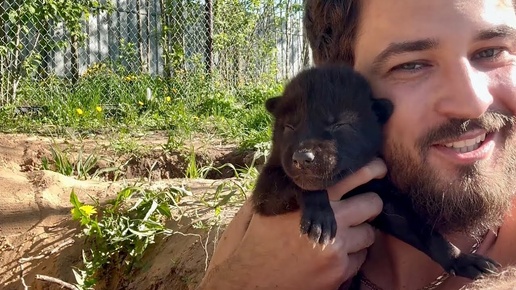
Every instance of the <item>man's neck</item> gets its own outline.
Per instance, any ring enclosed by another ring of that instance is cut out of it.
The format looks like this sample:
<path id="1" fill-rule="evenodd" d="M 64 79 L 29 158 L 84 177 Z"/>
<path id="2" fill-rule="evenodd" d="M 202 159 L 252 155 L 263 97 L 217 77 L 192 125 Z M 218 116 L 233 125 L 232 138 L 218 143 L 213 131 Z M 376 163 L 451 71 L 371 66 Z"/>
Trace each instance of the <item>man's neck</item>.
<path id="1" fill-rule="evenodd" d="M 410 289 L 419 289 L 431 283 L 444 272 L 440 265 L 430 259 L 427 255 L 407 244 L 391 236 L 378 232 L 376 242 L 369 249 L 368 257 L 361 270 L 364 276 L 374 283 L 385 290 Z M 469 252 L 475 243 L 475 239 L 464 235 L 454 235 L 445 237 L 462 251 Z M 490 234 L 487 238 L 486 243 L 493 239 L 494 235 Z M 461 280 L 461 278 L 453 278 L 457 280 Z"/>

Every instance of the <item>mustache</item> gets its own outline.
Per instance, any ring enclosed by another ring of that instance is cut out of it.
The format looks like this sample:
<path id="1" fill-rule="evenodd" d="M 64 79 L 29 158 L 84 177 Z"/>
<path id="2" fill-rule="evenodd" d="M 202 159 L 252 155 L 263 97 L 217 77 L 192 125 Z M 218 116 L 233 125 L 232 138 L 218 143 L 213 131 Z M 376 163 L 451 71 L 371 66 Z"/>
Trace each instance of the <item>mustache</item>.
<path id="1" fill-rule="evenodd" d="M 440 141 L 448 139 L 456 139 L 466 132 L 477 129 L 482 129 L 488 132 L 494 132 L 513 127 L 516 125 L 516 117 L 514 114 L 497 111 L 488 111 L 480 117 L 476 119 L 451 119 L 447 122 L 437 127 L 430 130 L 425 137 L 424 137 L 418 142 L 419 148 L 424 149 Z"/>

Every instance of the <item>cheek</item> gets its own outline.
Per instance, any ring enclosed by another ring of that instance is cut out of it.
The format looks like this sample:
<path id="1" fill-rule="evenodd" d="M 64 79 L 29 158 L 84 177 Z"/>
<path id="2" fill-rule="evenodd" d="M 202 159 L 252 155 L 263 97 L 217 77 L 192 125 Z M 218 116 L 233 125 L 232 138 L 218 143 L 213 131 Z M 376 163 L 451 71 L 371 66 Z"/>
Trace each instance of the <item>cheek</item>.
<path id="1" fill-rule="evenodd" d="M 394 111 L 384 128 L 385 138 L 389 140 L 389 143 L 394 142 L 407 148 L 413 147 L 416 142 L 424 133 L 424 129 L 430 122 L 431 105 L 427 102 L 430 98 L 425 91 L 416 87 L 399 85 L 401 86 L 392 86 L 381 90 L 384 92 L 380 97 L 388 99 L 394 103 Z"/>
<path id="2" fill-rule="evenodd" d="M 512 65 L 514 66 L 509 66 L 504 69 L 499 69 L 489 75 L 490 83 L 490 90 L 495 100 L 494 106 L 498 106 L 494 109 L 499 109 L 510 112 L 516 116 L 516 65 Z"/>

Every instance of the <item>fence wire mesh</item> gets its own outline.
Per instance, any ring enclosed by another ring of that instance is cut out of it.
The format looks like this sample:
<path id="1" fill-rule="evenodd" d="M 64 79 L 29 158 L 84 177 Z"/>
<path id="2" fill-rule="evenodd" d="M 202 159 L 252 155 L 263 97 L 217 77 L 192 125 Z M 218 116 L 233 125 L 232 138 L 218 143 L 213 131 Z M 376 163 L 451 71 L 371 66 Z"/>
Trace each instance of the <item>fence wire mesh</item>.
<path id="1" fill-rule="evenodd" d="M 308 45 L 303 35 L 302 22 L 302 0 L 102 0 L 2 0 L 0 7 L 0 101 L 3 107 L 8 105 L 35 107 L 55 102 L 67 103 L 69 109 L 90 105 L 119 106 L 125 104 L 144 103 L 152 98 L 162 98 L 166 100 L 181 98 L 186 99 L 213 94 L 218 88 L 233 89 L 280 81 L 291 76 L 300 69 L 310 64 L 310 55 Z"/>

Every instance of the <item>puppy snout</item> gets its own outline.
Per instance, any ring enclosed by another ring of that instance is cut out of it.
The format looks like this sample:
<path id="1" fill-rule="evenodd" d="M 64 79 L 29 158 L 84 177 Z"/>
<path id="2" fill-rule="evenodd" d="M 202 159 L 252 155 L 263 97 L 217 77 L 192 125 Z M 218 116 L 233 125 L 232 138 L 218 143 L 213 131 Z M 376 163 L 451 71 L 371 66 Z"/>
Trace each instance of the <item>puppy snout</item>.
<path id="1" fill-rule="evenodd" d="M 292 157 L 294 164 L 298 167 L 303 167 L 310 164 L 314 161 L 315 157 L 314 153 L 310 150 L 299 150 L 294 152 Z"/>

